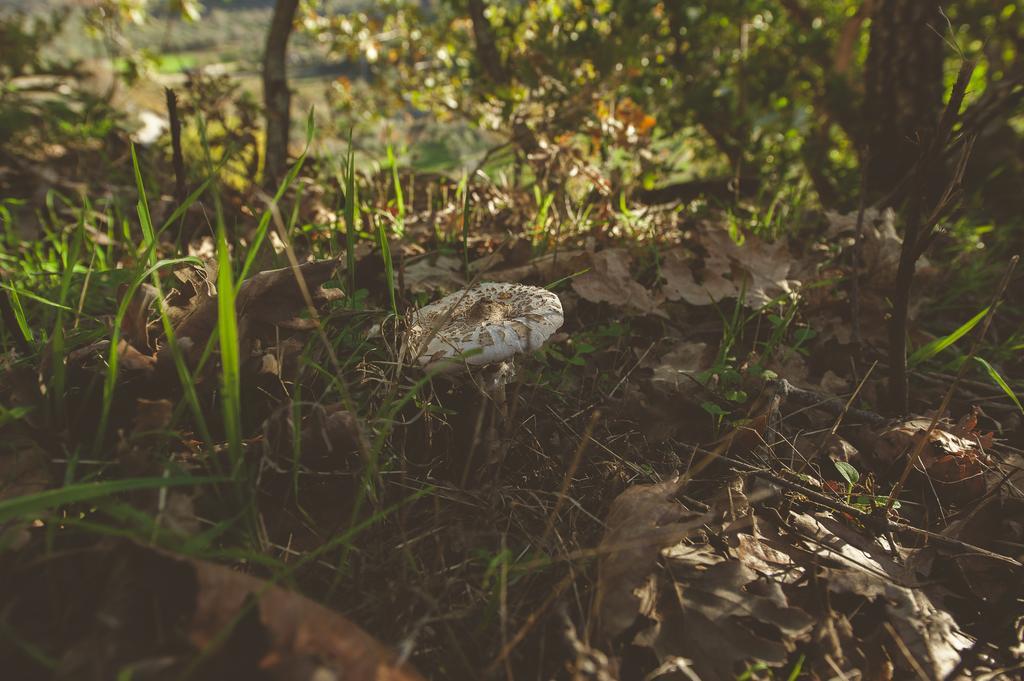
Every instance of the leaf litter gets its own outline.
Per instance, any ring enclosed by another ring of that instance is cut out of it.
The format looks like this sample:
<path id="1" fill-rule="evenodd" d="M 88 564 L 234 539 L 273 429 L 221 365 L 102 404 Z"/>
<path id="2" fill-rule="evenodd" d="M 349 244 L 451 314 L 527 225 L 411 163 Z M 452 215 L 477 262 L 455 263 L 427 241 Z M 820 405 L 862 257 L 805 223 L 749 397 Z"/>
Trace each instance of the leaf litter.
<path id="1" fill-rule="evenodd" d="M 341 264 L 333 258 L 256 273 L 241 285 L 237 299 L 244 384 L 253 387 L 245 454 L 258 461 L 252 485 L 263 526 L 261 551 L 290 565 L 348 526 L 361 493 L 375 513 L 421 489 L 431 492 L 379 523 L 374 540 L 344 553 L 304 561 L 295 585 L 352 619 L 259 577 L 274 570 L 207 546 L 210 556 L 237 569 L 128 542 L 73 547 L 84 559 L 34 554 L 36 573 L 13 561 L 4 567 L 5 596 L 30 638 L 49 623 L 39 614 L 59 602 L 69 611 L 67 626 L 52 635 L 51 662 L 66 673 L 131 667 L 149 678 L 171 678 L 200 652 L 201 678 L 250 672 L 253 678 L 420 678 L 403 660 L 444 676 L 467 678 L 501 659 L 494 641 L 518 665 L 555 639 L 549 671 L 599 678 L 769 678 L 800 668 L 818 678 L 943 678 L 967 670 L 978 676 L 1020 666 L 1023 652 L 1014 640 L 1021 604 L 1020 457 L 1008 442 L 1019 435 L 983 415 L 934 429 L 897 507 L 881 509 L 928 417 L 887 421 L 872 411 L 877 378 L 865 385 L 855 408 L 845 404 L 853 385 L 846 290 L 820 293 L 850 272 L 850 216 L 826 216 L 826 228 L 810 246 L 730 231 L 722 220 L 683 226 L 669 211 L 651 218 L 673 228 L 656 248 L 606 236 L 568 239 L 553 250 L 491 232 L 475 236 L 466 258 L 449 245 L 396 246 L 400 294 L 419 305 L 476 279 L 558 285 L 568 326 L 516 379 L 507 413 L 487 412 L 470 388 L 436 380 L 424 395 L 377 417 L 324 386 L 345 379 L 370 404 L 383 405 L 391 385 L 411 386 L 420 376 L 392 373 L 389 323 L 365 323 L 331 283 Z M 198 472 L 206 463 L 197 431 L 180 430 L 182 409 L 154 290 L 143 285 L 129 306 L 118 347 L 121 366 L 109 443 L 118 472 L 161 477 L 173 467 Z M 21 382 L 5 368 L 3 408 L 41 407 L 3 424 L 2 500 L 55 486 L 52 438 L 72 438 L 90 422 L 87 400 L 66 423 L 44 407 L 37 371 Z M 177 339 L 194 371 L 216 326 L 216 265 L 179 268 L 164 304 Z M 203 546 L 214 506 L 203 492 L 132 492 L 122 497 L 157 520 L 151 535 L 176 548 Z M 900 242 L 889 215 L 871 215 L 865 232 L 863 314 L 884 315 L 880 295 Z M 459 484 L 484 419 L 502 419 L 510 453 L 494 479 L 470 490 Z M 10 526 L 9 550 L 36 551 L 45 529 L 130 511 L 100 505 L 75 518 L 46 510 Z M 110 341 L 101 336 L 71 350 L 66 365 L 71 394 L 85 394 L 104 372 Z M 378 263 L 363 251 L 355 275 L 375 305 L 386 299 Z M 349 335 L 339 377 L 317 335 L 318 323 Z M 522 198 L 507 193 L 486 198 L 495 221 L 514 220 Z M 202 405 L 214 404 L 216 353 L 197 379 Z M 167 629 L 159 637 L 139 615 L 158 600 Z M 426 241 L 432 206 L 408 218 Z M 392 458 L 367 473 L 379 441 L 392 447 Z M 75 588 L 84 575 L 96 575 L 94 594 Z M 885 335 L 865 323 L 868 346 Z M 381 645 L 352 620 L 403 651 Z M 302 276 L 314 309 L 294 277 Z M 58 589 L 30 588 L 43 579 Z"/>

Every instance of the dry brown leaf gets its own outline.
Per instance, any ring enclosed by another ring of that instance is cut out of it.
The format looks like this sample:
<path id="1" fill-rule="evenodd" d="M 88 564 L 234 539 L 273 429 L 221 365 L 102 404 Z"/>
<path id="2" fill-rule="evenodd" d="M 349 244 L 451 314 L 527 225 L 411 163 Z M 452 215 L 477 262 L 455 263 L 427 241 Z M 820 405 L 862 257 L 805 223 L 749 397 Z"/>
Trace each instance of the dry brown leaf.
<path id="1" fill-rule="evenodd" d="M 921 467 L 930 480 L 921 482 L 936 491 L 942 501 L 962 503 L 978 498 L 984 494 L 986 489 L 985 471 L 988 458 L 975 440 L 956 435 L 947 424 L 939 423 L 929 436 L 929 440 L 921 452 L 920 463 L 915 463 L 915 469 L 920 472 Z M 910 419 L 893 427 L 882 433 L 874 452 L 876 462 L 898 475 L 902 470 L 919 434 L 927 432 L 931 419 Z"/>
<path id="2" fill-rule="evenodd" d="M 662 290 L 669 301 L 683 300 L 692 305 L 708 305 L 729 297 L 737 297 L 737 287 L 724 275 L 729 271 L 728 260 L 720 254 L 712 253 L 705 259 L 704 267 L 698 272 L 693 271 L 683 248 L 674 248 L 663 255 L 661 266 L 661 274 L 664 280 Z"/>
<path id="3" fill-rule="evenodd" d="M 963 651 L 970 647 L 972 641 L 959 630 L 950 614 L 936 607 L 912 577 L 910 570 L 893 560 L 884 547 L 830 518 L 793 512 L 790 517 L 791 526 L 807 539 L 807 550 L 827 565 L 824 580 L 830 591 L 858 596 L 881 604 L 887 621 L 900 639 L 899 644 L 889 635 L 878 636 L 877 642 L 891 648 L 890 657 L 909 674 L 913 671 L 901 649 L 905 647 L 930 678 L 944 678 L 957 664 Z M 865 637 L 878 635 L 884 630 L 877 621 L 871 623 L 872 631 L 862 633 Z"/>
<path id="4" fill-rule="evenodd" d="M 11 499 L 44 491 L 53 485 L 53 480 L 49 470 L 49 456 L 37 444 L 26 438 L 19 438 L 8 442 L 0 451 L 0 501 Z M 8 523 L 0 523 L 0 551 L 19 548 L 27 542 L 29 537 L 24 520 L 16 519 Z M 11 434 L 4 434 L 8 439 Z"/>
<path id="5" fill-rule="evenodd" d="M 156 365 L 156 361 L 155 357 L 141 353 L 135 346 L 123 339 L 118 342 L 118 360 L 120 368 L 125 371 L 132 372 L 140 372 L 145 374 L 149 374 L 154 371 Z"/>
<path id="6" fill-rule="evenodd" d="M 404 281 L 407 289 L 412 293 L 431 293 L 439 291 L 447 293 L 463 287 L 466 283 L 462 272 L 463 264 L 461 259 L 453 255 L 437 254 L 422 258 L 404 267 Z"/>
<path id="7" fill-rule="evenodd" d="M 134 431 L 138 433 L 163 430 L 171 423 L 174 405 L 170 400 L 165 399 L 151 400 L 140 398 L 136 401 L 134 420 Z"/>
<path id="8" fill-rule="evenodd" d="M 334 673 L 332 678 L 359 681 L 414 681 L 422 678 L 408 665 L 398 663 L 396 653 L 387 648 L 345 617 L 301 595 L 270 584 L 265 581 L 205 561 L 187 560 L 187 564 L 194 570 L 197 585 L 196 606 L 189 628 L 189 638 L 200 649 L 218 640 L 226 629 L 237 622 L 237 616 L 255 600 L 259 624 L 265 631 L 268 649 L 258 661 L 259 668 L 279 674 L 313 661 Z"/>
<path id="9" fill-rule="evenodd" d="M 705 225 L 696 234 L 696 240 L 706 253 L 701 265 L 695 268 L 682 249 L 672 249 L 664 255 L 661 272 L 664 282 L 662 289 L 668 300 L 682 300 L 693 305 L 708 305 L 727 298 L 739 298 L 742 290 L 745 304 L 757 310 L 771 301 L 792 293 L 799 283 L 788 279 L 791 259 L 784 242 L 770 244 L 753 235 L 746 237 L 742 245 L 735 243 L 724 227 Z"/>
<path id="10" fill-rule="evenodd" d="M 757 573 L 743 562 L 722 558 L 710 546 L 704 545 L 686 553 L 677 551 L 669 555 L 668 569 L 674 580 L 674 594 L 661 603 L 666 611 L 653 647 L 660 660 L 672 656 L 683 656 L 693 661 L 694 668 L 703 681 L 732 680 L 754 661 L 774 667 L 784 666 L 800 640 L 810 632 L 814 621 L 806 612 L 790 605 L 779 583 L 759 578 Z"/>
<path id="11" fill-rule="evenodd" d="M 664 312 L 658 309 L 659 302 L 650 291 L 633 279 L 630 272 L 631 256 L 625 248 L 610 248 L 591 254 L 591 270 L 573 280 L 572 287 L 574 291 L 587 301 L 595 303 L 607 303 L 617 307 L 645 314 L 656 314 L 664 317 Z"/>
<path id="12" fill-rule="evenodd" d="M 696 531 L 704 521 L 704 517 L 685 508 L 674 498 L 684 483 L 683 479 L 648 485 L 638 485 L 628 488 L 613 501 L 606 520 L 606 531 L 599 548 L 602 557 L 599 563 L 598 578 L 597 612 L 602 636 L 610 640 L 617 638 L 631 626 L 639 613 L 640 597 L 635 593 L 657 569 L 657 558 L 662 548 L 676 543 Z"/>
<path id="13" fill-rule="evenodd" d="M 140 351 L 150 352 L 152 348 L 150 341 L 148 328 L 150 315 L 153 305 L 159 296 L 156 288 L 150 284 L 144 282 L 135 292 L 127 307 L 121 326 L 122 336 L 131 343 Z M 119 297 L 124 295 L 123 289 Z M 122 289 L 128 288 L 125 284 Z"/>
<path id="14" fill-rule="evenodd" d="M 150 670 L 145 678 L 260 679 L 382 681 L 419 681 L 423 678 L 397 655 L 344 616 L 297 593 L 227 567 L 123 541 L 103 543 L 85 550 L 51 552 L 41 561 L 0 563 L 0 593 L 8 616 L 19 622 L 19 633 L 27 641 L 45 640 L 59 650 L 57 678 L 114 678 L 125 668 Z M 58 611 L 63 615 L 57 623 L 49 613 Z"/>
<path id="15" fill-rule="evenodd" d="M 531 282 L 546 284 L 553 282 L 576 273 L 587 268 L 589 261 L 589 256 L 585 250 L 563 250 L 546 254 L 534 259 L 527 264 L 495 270 L 491 270 L 481 265 L 478 270 L 486 272 L 485 278 L 492 281 L 512 283 Z"/>
<path id="16" fill-rule="evenodd" d="M 699 383 L 697 377 L 701 372 L 710 368 L 714 359 L 714 349 L 709 347 L 707 343 L 683 341 L 676 345 L 658 360 L 654 367 L 652 383 L 657 387 L 674 392 L 691 392 Z"/>
<path id="17" fill-rule="evenodd" d="M 251 323 L 277 324 L 294 318 L 308 306 L 297 280 L 297 274 L 302 276 L 307 290 L 311 297 L 315 297 L 317 290 L 332 277 L 339 264 L 337 260 L 330 259 L 300 264 L 298 270 L 288 267 L 261 272 L 251 277 L 241 284 L 236 297 L 236 309 L 239 320 L 239 345 L 244 342 Z M 187 351 L 190 364 L 194 365 L 205 348 L 206 343 L 217 323 L 217 296 L 202 293 L 199 302 L 184 315 L 175 328 L 176 337 Z M 167 351 L 162 349 L 160 355 Z"/>

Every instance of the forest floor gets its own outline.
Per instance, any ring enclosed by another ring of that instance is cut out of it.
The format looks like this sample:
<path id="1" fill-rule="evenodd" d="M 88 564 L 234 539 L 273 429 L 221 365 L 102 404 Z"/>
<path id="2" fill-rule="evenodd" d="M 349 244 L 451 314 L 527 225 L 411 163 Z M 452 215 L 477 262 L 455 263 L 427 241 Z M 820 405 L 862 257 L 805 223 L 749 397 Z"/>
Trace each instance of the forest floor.
<path id="1" fill-rule="evenodd" d="M 1024 378 L 1020 272 L 1001 290 L 1007 261 L 978 266 L 978 255 L 948 235 L 921 261 L 912 299 L 909 415 L 887 409 L 889 303 L 901 247 L 897 216 L 870 208 L 863 216 L 793 209 L 785 225 L 744 204 L 693 211 L 631 202 L 596 190 L 579 202 L 478 175 L 465 182 L 379 163 L 375 172 L 340 159 L 302 157 L 274 198 L 194 156 L 188 160 L 204 170 L 176 198 L 173 169 L 156 147 L 133 151 L 119 132 L 101 148 L 41 148 L 17 159 L 4 155 L 2 171 L 20 200 L 4 200 L 0 448 L 0 665 L 16 678 L 454 678 L 732 679 L 1013 677 L 1024 669 L 1020 632 L 1024 585 L 1024 429 L 1019 396 Z M 478 372 L 426 373 L 410 354 L 408 330 L 415 310 L 442 295 L 484 281 L 530 284 L 558 294 L 565 322 L 541 350 L 519 359 L 504 404 L 496 404 Z"/>

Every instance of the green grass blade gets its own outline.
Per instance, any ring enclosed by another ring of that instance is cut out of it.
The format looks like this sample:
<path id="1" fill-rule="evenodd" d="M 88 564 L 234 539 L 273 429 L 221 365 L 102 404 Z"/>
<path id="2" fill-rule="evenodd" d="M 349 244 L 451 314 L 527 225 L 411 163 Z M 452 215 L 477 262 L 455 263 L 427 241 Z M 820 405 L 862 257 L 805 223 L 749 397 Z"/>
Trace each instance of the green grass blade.
<path id="1" fill-rule="evenodd" d="M 344 217 L 346 228 L 346 261 L 348 284 L 347 294 L 350 302 L 354 304 L 356 288 L 355 277 L 355 253 L 359 221 L 358 190 L 355 178 L 354 151 L 352 136 L 353 132 L 350 128 L 348 148 L 343 178 L 344 182 Z"/>
<path id="2" fill-rule="evenodd" d="M 989 376 L 1004 392 L 1016 405 L 1024 414 L 1024 407 L 1012 389 L 1009 385 L 991 364 L 981 357 L 976 356 L 973 358 L 984 367 Z"/>
<path id="3" fill-rule="evenodd" d="M 385 277 L 389 295 L 389 300 L 392 312 L 396 317 L 398 314 L 395 291 L 395 281 L 392 258 L 390 251 L 389 243 L 383 220 L 378 220 L 378 239 L 383 261 Z"/>
<path id="4" fill-rule="evenodd" d="M 908 359 L 908 366 L 912 368 L 932 358 L 957 341 L 972 330 L 987 314 L 990 307 L 986 307 L 949 335 L 935 339 L 914 351 Z"/>
<path id="5" fill-rule="evenodd" d="M 9 298 L 15 317 L 18 326 L 24 338 L 30 342 L 34 342 L 35 338 L 34 334 L 29 324 L 22 306 L 17 288 L 5 286 L 4 288 L 9 292 Z"/>
<path id="6" fill-rule="evenodd" d="M 59 506 L 71 503 L 96 499 L 123 492 L 146 489 L 179 486 L 194 486 L 226 482 L 223 478 L 179 476 L 175 477 L 129 478 L 111 481 L 78 483 L 29 495 L 20 496 L 0 501 L 0 524 L 16 518 L 38 513 Z"/>
<path id="7" fill-rule="evenodd" d="M 75 311 L 69 306 L 60 304 L 26 290 L 16 288 L 10 285 L 0 283 L 0 287 L 12 293 L 26 298 L 50 307 L 65 311 Z"/>
<path id="8" fill-rule="evenodd" d="M 242 460 L 241 437 L 241 406 L 240 363 L 237 321 L 235 304 L 236 294 L 231 261 L 224 226 L 220 223 L 217 232 L 218 268 L 217 287 L 218 323 L 219 341 L 221 353 L 221 398 L 224 423 L 232 466 L 232 478 L 238 474 Z"/>
<path id="9" fill-rule="evenodd" d="M 151 259 L 156 254 L 154 249 L 156 236 L 153 227 L 144 184 L 134 143 L 130 146 L 133 169 L 138 195 L 137 208 L 144 239 L 144 244 Z"/>
<path id="10" fill-rule="evenodd" d="M 404 236 L 405 218 L 406 211 L 403 193 L 399 177 L 397 162 L 394 154 L 392 145 L 387 145 L 387 156 L 391 171 L 397 210 L 397 220 L 395 224 L 396 235 L 400 237 Z"/>
<path id="11" fill-rule="evenodd" d="M 238 278 L 239 282 L 244 281 L 248 275 L 266 235 L 275 208 L 294 181 L 301 170 L 307 158 L 309 139 L 307 135 L 307 147 L 298 158 L 279 185 L 270 204 L 261 216 L 252 240 L 252 244 L 249 249 L 240 274 Z"/>

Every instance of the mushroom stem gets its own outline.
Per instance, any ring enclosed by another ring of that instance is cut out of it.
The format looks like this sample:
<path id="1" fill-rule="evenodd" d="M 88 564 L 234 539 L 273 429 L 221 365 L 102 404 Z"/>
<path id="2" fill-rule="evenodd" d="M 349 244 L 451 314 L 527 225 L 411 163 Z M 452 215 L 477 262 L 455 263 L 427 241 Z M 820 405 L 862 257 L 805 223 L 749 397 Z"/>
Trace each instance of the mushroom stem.
<path id="1" fill-rule="evenodd" d="M 483 450 L 485 458 L 484 467 L 489 472 L 485 475 L 496 478 L 509 448 L 507 428 L 508 416 L 506 387 L 515 372 L 515 367 L 510 360 L 484 370 L 482 377 L 482 383 L 477 385 L 484 398 L 478 412 L 471 445 L 461 479 L 461 483 L 464 487 L 468 480 L 472 460 L 478 448 Z"/>
<path id="2" fill-rule="evenodd" d="M 508 416 L 506 387 L 516 372 L 512 359 L 498 364 L 494 371 L 494 375 L 488 383 L 485 393 L 489 401 L 493 406 L 493 411 L 485 443 L 485 450 L 488 454 L 487 467 L 492 470 L 492 475 L 496 477 L 508 451 L 509 443 L 507 435 Z"/>

